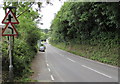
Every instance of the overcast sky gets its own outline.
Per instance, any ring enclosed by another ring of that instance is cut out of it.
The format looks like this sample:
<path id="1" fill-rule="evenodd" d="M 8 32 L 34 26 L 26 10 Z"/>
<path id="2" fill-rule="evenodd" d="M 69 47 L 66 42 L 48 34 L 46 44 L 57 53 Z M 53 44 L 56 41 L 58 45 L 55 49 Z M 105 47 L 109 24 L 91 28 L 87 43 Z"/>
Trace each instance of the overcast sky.
<path id="1" fill-rule="evenodd" d="M 48 5 L 41 9 L 41 13 L 43 16 L 42 21 L 43 25 L 39 25 L 41 29 L 42 28 L 43 29 L 48 28 L 48 30 L 50 26 L 52 21 L 53 20 L 55 15 L 60 9 L 63 4 L 64 3 L 59 1 L 59 0 L 55 0 L 51 3 L 53 3 L 53 5 Z M 44 7 L 44 4 L 43 5 Z"/>
<path id="2" fill-rule="evenodd" d="M 42 25 L 38 24 L 39 28 L 43 29 L 48 28 L 49 29 L 52 21 L 54 18 L 55 13 L 57 13 L 59 11 L 65 0 L 61 1 L 57 0 L 52 0 L 50 1 L 54 4 L 52 5 L 48 4 L 48 5 L 45 3 L 43 3 L 43 7 L 41 9 L 40 15 L 43 15 L 41 22 L 42 23 L 44 24 Z M 3 7 L 3 3 L 2 0 L 0 0 L 0 25 L 4 25 L 1 23 L 5 16 L 4 11 L 2 8 Z"/>
<path id="3" fill-rule="evenodd" d="M 3 2 L 2 1 L 4 0 L 0 0 L 0 25 L 2 25 L 2 23 L 1 23 L 4 18 L 5 17 L 4 12 L 2 8 L 3 6 Z"/>

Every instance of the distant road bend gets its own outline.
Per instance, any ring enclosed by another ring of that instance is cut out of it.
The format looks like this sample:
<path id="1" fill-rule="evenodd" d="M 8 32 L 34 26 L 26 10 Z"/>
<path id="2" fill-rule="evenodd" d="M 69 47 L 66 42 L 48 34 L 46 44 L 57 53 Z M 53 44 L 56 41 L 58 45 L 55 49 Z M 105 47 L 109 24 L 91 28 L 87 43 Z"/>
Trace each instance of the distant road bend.
<path id="1" fill-rule="evenodd" d="M 52 46 L 53 45 L 47 44 L 46 45 L 46 52 L 39 52 L 34 60 L 32 64 L 32 68 L 35 73 L 31 76 L 32 79 L 37 80 L 40 82 L 118 82 L 118 68 L 113 66 L 101 63 L 91 60 L 75 55 L 65 51 L 59 49 Z"/>

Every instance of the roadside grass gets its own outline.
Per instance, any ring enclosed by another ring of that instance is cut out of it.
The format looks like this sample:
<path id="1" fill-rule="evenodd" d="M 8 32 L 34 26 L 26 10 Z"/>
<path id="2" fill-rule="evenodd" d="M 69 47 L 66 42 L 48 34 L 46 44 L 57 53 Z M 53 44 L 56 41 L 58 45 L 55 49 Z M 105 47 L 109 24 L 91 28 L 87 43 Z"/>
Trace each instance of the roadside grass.
<path id="1" fill-rule="evenodd" d="M 98 61 L 104 63 L 116 66 L 118 66 L 118 56 L 119 58 L 118 50 L 118 46 L 111 47 L 107 46 L 95 45 L 97 46 L 87 45 L 83 45 L 77 44 L 67 45 L 64 43 L 60 43 L 54 44 L 56 43 L 51 43 L 52 45 L 56 47 L 69 52 L 75 54 L 89 59 Z"/>

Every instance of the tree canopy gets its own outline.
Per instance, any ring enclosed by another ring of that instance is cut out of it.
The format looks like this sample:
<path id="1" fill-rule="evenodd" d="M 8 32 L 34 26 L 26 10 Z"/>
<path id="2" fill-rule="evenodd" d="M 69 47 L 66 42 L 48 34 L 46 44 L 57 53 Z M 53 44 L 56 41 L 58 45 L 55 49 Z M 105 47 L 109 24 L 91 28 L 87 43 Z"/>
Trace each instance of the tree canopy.
<path id="1" fill-rule="evenodd" d="M 40 18 L 40 13 L 39 15 L 37 10 L 32 10 L 34 9 L 29 6 L 35 3 L 33 2 L 4 2 L 4 9 L 10 5 L 11 3 L 11 5 L 16 7 L 17 8 L 16 11 L 16 16 L 20 16 L 17 18 L 20 23 L 20 24 L 15 25 L 15 27 L 18 32 L 18 36 L 15 38 L 14 43 L 13 61 L 14 73 L 14 81 L 22 81 L 22 78 L 25 78 L 28 74 L 28 73 L 32 72 L 30 70 L 30 64 L 35 55 L 36 55 L 37 51 L 37 42 L 40 38 L 41 39 L 42 34 L 40 29 L 37 26 L 37 21 L 36 19 Z M 7 42 L 4 42 L 3 43 L 2 53 L 3 52 L 2 58 L 3 72 L 3 81 L 9 81 L 7 77 L 9 68 L 9 58 L 7 50 L 8 52 L 8 44 Z M 7 37 L 2 37 L 5 38 L 6 38 L 6 41 L 7 41 Z M 40 3 L 37 4 L 40 5 Z M 13 11 L 15 12 L 14 9 Z"/>
<path id="2" fill-rule="evenodd" d="M 104 39 L 110 39 L 116 38 L 120 27 L 120 22 L 119 18 L 120 18 L 119 14 L 120 6 L 119 8 L 120 4 L 118 3 L 111 3 L 99 2 L 101 3 L 95 2 L 89 2 L 84 3 L 80 2 L 66 2 L 58 13 L 55 18 L 52 22 L 51 28 L 52 34 L 52 38 L 53 42 L 70 42 L 72 41 L 76 43 L 90 43 L 91 40 L 92 41 L 97 41 L 99 39 L 99 41 L 103 40 Z M 99 42 L 95 42 L 97 43 Z M 91 42 L 92 43 L 94 42 Z"/>

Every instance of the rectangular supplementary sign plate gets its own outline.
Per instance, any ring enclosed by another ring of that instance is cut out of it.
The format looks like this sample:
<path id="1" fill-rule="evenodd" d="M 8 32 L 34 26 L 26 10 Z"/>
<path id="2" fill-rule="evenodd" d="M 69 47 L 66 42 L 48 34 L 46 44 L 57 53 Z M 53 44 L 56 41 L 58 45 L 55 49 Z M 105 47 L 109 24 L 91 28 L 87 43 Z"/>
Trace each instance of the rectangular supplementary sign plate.
<path id="1" fill-rule="evenodd" d="M 120 0 L 60 0 L 65 2 L 67 1 L 68 2 L 119 2 Z M 45 0 L 4 0 L 4 2 L 45 2 Z M 54 2 L 56 0 L 51 0 L 51 2 Z"/>

